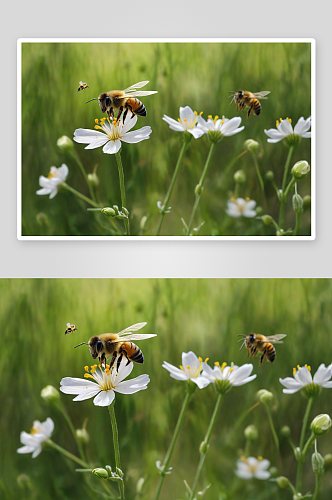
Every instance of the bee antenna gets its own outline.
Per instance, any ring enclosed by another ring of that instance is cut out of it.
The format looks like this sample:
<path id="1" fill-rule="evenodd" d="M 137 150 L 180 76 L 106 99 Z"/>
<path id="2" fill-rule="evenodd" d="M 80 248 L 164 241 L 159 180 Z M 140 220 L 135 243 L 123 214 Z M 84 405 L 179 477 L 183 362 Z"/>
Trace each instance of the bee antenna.
<path id="1" fill-rule="evenodd" d="M 89 99 L 91 100 L 84 102 L 86 103 L 90 102 L 94 100 L 100 100 L 97 98 L 92 98 L 94 99 Z"/>
<path id="2" fill-rule="evenodd" d="M 244 340 L 245 338 L 245 336 L 242 337 L 242 338 L 237 341 L 237 343 L 238 343 Z"/>
<path id="3" fill-rule="evenodd" d="M 73 347 L 73 348 L 77 348 L 76 347 L 86 344 L 84 345 L 88 345 L 90 344 L 84 342 L 78 345 Z"/>

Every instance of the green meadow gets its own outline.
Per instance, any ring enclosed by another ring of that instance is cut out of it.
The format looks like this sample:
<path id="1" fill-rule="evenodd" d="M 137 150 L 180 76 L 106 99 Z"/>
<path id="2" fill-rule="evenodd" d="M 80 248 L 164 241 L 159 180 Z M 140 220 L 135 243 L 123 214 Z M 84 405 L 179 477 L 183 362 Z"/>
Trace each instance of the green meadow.
<path id="1" fill-rule="evenodd" d="M 86 203 L 64 189 L 52 201 L 46 196 L 37 196 L 39 175 L 47 176 L 51 166 L 60 167 L 63 162 L 69 166 L 67 184 L 89 197 L 89 191 L 77 163 L 57 147 L 57 140 L 65 135 L 71 138 L 77 128 L 93 129 L 95 119 L 103 116 L 96 100 L 85 105 L 86 100 L 98 97 L 101 92 L 117 89 L 124 89 L 137 82 L 148 80 L 149 84 L 142 90 L 157 90 L 158 94 L 141 98 L 147 110 L 147 117 L 139 117 L 135 129 L 148 125 L 153 129 L 150 139 L 136 144 L 123 144 L 121 151 L 132 235 L 155 235 L 159 219 L 157 201 L 163 201 L 174 171 L 183 140 L 182 133 L 171 130 L 162 119 L 164 114 L 177 120 L 180 106 L 189 106 L 207 119 L 208 115 L 230 118 L 241 115 L 245 130 L 231 137 L 226 137 L 216 146 L 204 187 L 194 226 L 206 221 L 199 232 L 199 236 L 276 235 L 273 226 L 264 226 L 261 220 L 231 218 L 226 213 L 227 202 L 235 193 L 234 172 L 244 170 L 247 180 L 236 195 L 256 200 L 266 213 L 278 219 L 279 202 L 272 183 L 265 181 L 265 201 L 261 195 L 253 157 L 243 146 L 248 138 L 259 142 L 258 164 L 263 177 L 267 171 L 273 170 L 276 184 L 280 189 L 288 148 L 284 143 L 268 144 L 264 129 L 276 128 L 276 120 L 290 118 L 294 127 L 300 117 L 308 118 L 311 114 L 311 47 L 309 43 L 22 43 L 22 235 L 27 236 L 111 236 L 112 223 L 103 214 L 88 212 Z M 188 223 L 195 198 L 194 191 L 202 172 L 209 150 L 207 138 L 192 140 L 185 154 L 170 202 L 172 212 L 166 215 L 160 235 L 183 235 L 182 217 Z M 101 208 L 121 204 L 118 173 L 114 155 L 103 154 L 102 149 L 85 150 L 84 145 L 75 143 L 74 148 L 88 173 L 96 171 L 100 182 L 94 193 Z M 266 90 L 271 92 L 267 100 L 262 100 L 262 111 L 259 117 L 251 116 L 248 121 L 245 113 L 238 112 L 234 103 L 229 106 L 228 92 L 241 89 L 255 92 Z M 303 138 L 292 156 L 291 166 L 301 159 L 310 162 L 311 140 Z M 290 195 L 286 208 L 285 229 L 294 228 L 295 218 Z M 304 214 L 298 235 L 311 235 L 309 210 Z M 298 191 L 301 196 L 310 195 L 310 176 L 298 183 Z M 87 83 L 90 88 L 77 93 L 80 80 Z"/>
<path id="2" fill-rule="evenodd" d="M 157 337 L 138 343 L 144 354 L 144 365 L 135 365 L 130 378 L 146 373 L 150 378 L 148 389 L 132 395 L 115 394 L 115 409 L 118 425 L 122 467 L 125 473 L 126 499 L 147 500 L 153 499 L 159 477 L 155 462 L 164 458 L 185 396 L 186 383 L 173 379 L 162 366 L 163 360 L 179 367 L 182 352 L 194 351 L 212 366 L 217 361 L 240 365 L 252 361 L 257 378 L 249 384 L 233 388 L 223 399 L 199 484 L 199 490 L 212 483 L 205 500 L 241 500 L 245 498 L 285 500 L 293 498 L 290 490 L 279 490 L 275 483 L 254 479 L 246 481 L 235 476 L 236 460 L 245 453 L 244 428 L 253 423 L 259 430 L 259 438 L 251 444 L 250 455 L 266 457 L 279 472 L 293 480 L 296 472 L 296 464 L 290 444 L 280 433 L 281 426 L 289 425 L 293 440 L 297 445 L 306 403 L 301 393 L 283 395 L 279 378 L 291 377 L 295 366 L 311 365 L 313 375 L 321 363 L 331 364 L 332 298 L 332 281 L 328 279 L 1 279 L 0 321 L 2 344 L 0 362 L 2 408 L 0 422 L 1 441 L 0 476 L 0 496 L 5 500 L 23 499 L 66 500 L 90 498 L 85 488 L 82 473 L 74 472 L 77 466 L 54 450 L 45 449 L 33 460 L 30 454 L 17 454 L 21 431 L 30 431 L 34 420 L 45 421 L 48 416 L 55 422 L 53 441 L 78 456 L 76 444 L 64 418 L 56 408 L 45 403 L 39 394 L 47 384 L 59 388 L 62 377 L 83 377 L 85 366 L 93 363 L 87 346 L 73 347 L 98 333 L 119 331 L 135 323 L 147 321 L 142 333 L 156 333 Z M 216 400 L 213 388 L 209 386 L 195 392 L 189 404 L 170 464 L 174 470 L 165 480 L 160 500 L 179 499 L 185 500 L 184 478 L 191 485 L 199 458 L 199 446 L 205 434 Z M 91 440 L 84 449 L 92 467 L 114 465 L 112 434 L 107 408 L 93 406 L 92 399 L 74 403 L 70 395 L 61 394 L 61 399 L 76 428 L 82 428 L 84 421 Z M 259 359 L 248 360 L 246 350 L 239 350 L 237 334 L 247 335 L 252 332 L 268 335 L 287 334 L 283 344 L 276 346 L 277 355 L 274 364 L 264 362 L 259 369 Z M 271 391 L 275 397 L 271 412 L 280 443 L 280 459 L 276 457 L 271 431 L 263 404 L 257 404 L 256 394 L 261 388 Z M 331 389 L 323 389 L 310 414 L 309 423 L 317 414 L 332 414 Z M 305 463 L 303 493 L 314 490 L 314 477 L 311 467 L 312 447 Z M 323 456 L 332 452 L 332 432 L 318 438 L 318 450 Z M 331 499 L 332 475 L 330 470 L 325 478 L 318 500 Z M 29 479 L 29 487 L 21 490 L 16 479 L 24 473 Z M 145 482 L 141 496 L 136 494 L 137 481 L 144 476 Z M 66 322 L 74 323 L 78 330 L 65 336 Z M 92 483 L 99 487 L 101 479 L 91 476 Z"/>

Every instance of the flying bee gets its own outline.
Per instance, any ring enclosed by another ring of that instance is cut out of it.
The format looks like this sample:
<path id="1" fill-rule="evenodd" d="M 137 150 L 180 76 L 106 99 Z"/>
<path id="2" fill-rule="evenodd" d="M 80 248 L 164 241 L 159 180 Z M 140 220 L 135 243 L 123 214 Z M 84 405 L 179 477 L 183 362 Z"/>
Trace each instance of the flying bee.
<path id="1" fill-rule="evenodd" d="M 85 88 L 89 88 L 87 84 L 81 81 L 80 80 L 79 85 L 78 91 L 81 91 L 87 89 Z"/>
<path id="2" fill-rule="evenodd" d="M 258 351 L 262 353 L 259 366 L 261 366 L 265 358 L 269 362 L 273 363 L 275 359 L 276 355 L 276 350 L 272 343 L 284 343 L 280 340 L 287 336 L 284 334 L 279 334 L 265 337 L 264 335 L 251 333 L 247 336 L 242 335 L 242 338 L 237 342 L 243 342 L 240 349 L 241 350 L 245 344 L 248 353 L 248 357 L 256 357 Z"/>
<path id="3" fill-rule="evenodd" d="M 145 106 L 137 97 L 146 96 L 157 93 L 157 91 L 137 91 L 135 90 L 146 85 L 150 81 L 144 81 L 133 85 L 122 91 L 120 90 L 115 90 L 101 93 L 98 98 L 91 99 L 85 103 L 87 103 L 98 99 L 101 110 L 103 113 L 107 112 L 109 118 L 114 118 L 114 111 L 118 111 L 117 120 L 118 122 L 124 109 L 123 122 L 124 123 L 129 109 L 132 114 L 131 119 L 136 115 L 141 116 L 146 116 L 147 114 Z"/>
<path id="4" fill-rule="evenodd" d="M 244 91 L 240 90 L 237 92 L 229 91 L 232 95 L 228 97 L 232 99 L 230 106 L 234 100 L 238 110 L 243 111 L 245 107 L 249 107 L 247 114 L 247 120 L 252 113 L 254 113 L 257 117 L 261 111 L 261 105 L 259 99 L 267 99 L 267 95 L 271 92 L 269 91 L 264 91 L 253 93 L 249 91 Z"/>
<path id="5" fill-rule="evenodd" d="M 65 331 L 65 334 L 71 333 L 76 330 L 77 330 L 76 326 L 73 324 L 67 323 L 66 327 L 67 325 L 67 327 Z"/>
<path id="6" fill-rule="evenodd" d="M 143 363 L 144 361 L 143 353 L 139 347 L 131 341 L 134 340 L 142 340 L 154 337 L 157 334 L 135 334 L 131 333 L 140 329 L 146 325 L 146 322 L 142 322 L 131 326 L 116 334 L 110 333 L 105 333 L 91 337 L 88 343 L 84 342 L 74 347 L 75 348 L 83 344 L 88 345 L 93 359 L 98 358 L 100 365 L 104 364 L 106 368 L 106 358 L 112 356 L 110 364 L 110 369 L 113 365 L 118 357 L 116 371 L 118 372 L 123 356 L 127 359 L 127 366 L 131 361 L 137 363 Z"/>

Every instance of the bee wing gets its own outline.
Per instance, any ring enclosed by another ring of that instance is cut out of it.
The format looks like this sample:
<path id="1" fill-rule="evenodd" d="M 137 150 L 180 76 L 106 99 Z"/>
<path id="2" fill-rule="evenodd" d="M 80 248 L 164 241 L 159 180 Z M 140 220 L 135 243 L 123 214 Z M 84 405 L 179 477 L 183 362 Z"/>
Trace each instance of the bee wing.
<path id="1" fill-rule="evenodd" d="M 259 92 L 253 93 L 253 96 L 256 98 L 263 99 L 267 99 L 266 95 L 270 94 L 270 91 L 261 91 Z"/>
<path id="2" fill-rule="evenodd" d="M 80 80 L 79 85 L 82 85 L 84 83 L 81 81 Z"/>
<path id="3" fill-rule="evenodd" d="M 147 323 L 146 322 L 142 322 L 133 325 L 119 332 L 118 335 L 120 336 L 124 334 L 139 330 L 140 329 L 144 327 Z"/>
<path id="4" fill-rule="evenodd" d="M 119 341 L 123 341 L 123 342 L 127 341 L 142 340 L 151 338 L 157 336 L 156 334 L 129 334 L 121 337 L 122 338 L 117 340 Z"/>
<path id="5" fill-rule="evenodd" d="M 142 88 L 143 87 L 150 82 L 148 81 L 141 81 L 143 82 L 139 82 L 125 89 L 124 92 L 130 91 L 131 92 L 138 88 Z"/>
<path id="6" fill-rule="evenodd" d="M 276 334 L 278 335 L 267 336 L 265 340 L 271 343 L 284 343 L 280 340 L 287 336 L 288 335 L 282 334 Z"/>
<path id="7" fill-rule="evenodd" d="M 69 327 L 72 325 L 69 323 L 67 323 L 66 326 Z"/>
<path id="8" fill-rule="evenodd" d="M 134 91 L 128 94 L 125 94 L 124 97 L 138 97 L 151 95 L 159 92 L 157 91 Z"/>

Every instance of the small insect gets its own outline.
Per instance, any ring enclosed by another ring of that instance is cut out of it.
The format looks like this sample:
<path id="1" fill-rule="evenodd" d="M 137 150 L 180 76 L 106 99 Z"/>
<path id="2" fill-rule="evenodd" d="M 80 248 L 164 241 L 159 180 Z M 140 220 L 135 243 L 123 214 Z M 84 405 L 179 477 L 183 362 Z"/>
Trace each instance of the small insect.
<path id="1" fill-rule="evenodd" d="M 77 330 L 76 326 L 73 324 L 67 323 L 67 327 L 65 331 L 65 334 L 71 333 L 76 330 Z"/>
<path id="2" fill-rule="evenodd" d="M 141 116 L 146 116 L 147 114 L 145 106 L 137 97 L 151 95 L 157 93 L 157 91 L 138 91 L 135 89 L 141 88 L 150 82 L 148 81 L 144 81 L 133 85 L 122 91 L 120 90 L 115 90 L 101 93 L 98 98 L 94 98 L 86 102 L 87 103 L 98 99 L 101 110 L 103 113 L 107 112 L 109 118 L 114 118 L 114 111 L 118 111 L 117 120 L 118 122 L 124 109 L 123 122 L 124 123 L 129 109 L 132 114 L 131 119 L 136 115 Z"/>
<path id="3" fill-rule="evenodd" d="M 234 100 L 238 110 L 243 111 L 246 106 L 250 108 L 247 113 L 247 120 L 252 113 L 254 113 L 257 117 L 261 111 L 261 105 L 259 99 L 267 99 L 267 95 L 271 92 L 269 91 L 264 91 L 253 93 L 249 91 L 244 91 L 240 90 L 237 92 L 229 91 L 232 95 L 228 97 L 232 99 L 230 106 Z"/>
<path id="4" fill-rule="evenodd" d="M 117 357 L 117 373 L 118 371 L 123 357 L 127 358 L 127 366 L 130 361 L 137 363 L 143 363 L 144 361 L 143 353 L 139 347 L 131 341 L 134 340 L 142 340 L 154 337 L 157 335 L 155 334 L 135 334 L 131 333 L 140 329 L 146 325 L 146 322 L 135 324 L 127 328 L 116 334 L 110 333 L 105 333 L 91 337 L 88 343 L 84 342 L 74 347 L 75 348 L 83 344 L 88 345 L 93 359 L 98 358 L 101 365 L 104 363 L 106 368 L 106 357 L 113 355 L 110 364 L 110 368 L 113 366 Z"/>
<path id="5" fill-rule="evenodd" d="M 89 86 L 85 83 L 81 81 L 80 80 L 79 85 L 78 91 L 81 91 L 87 89 L 85 88 L 89 88 Z"/>
<path id="6" fill-rule="evenodd" d="M 241 350 L 245 344 L 245 346 L 248 352 L 248 357 L 256 357 L 258 351 L 262 353 L 259 366 L 261 366 L 265 358 L 269 362 L 273 363 L 275 359 L 276 355 L 276 350 L 272 343 L 284 343 L 280 340 L 287 336 L 284 334 L 279 334 L 265 337 L 264 335 L 251 333 L 247 336 L 242 335 L 242 338 L 238 342 L 243 342 L 240 349 Z"/>

